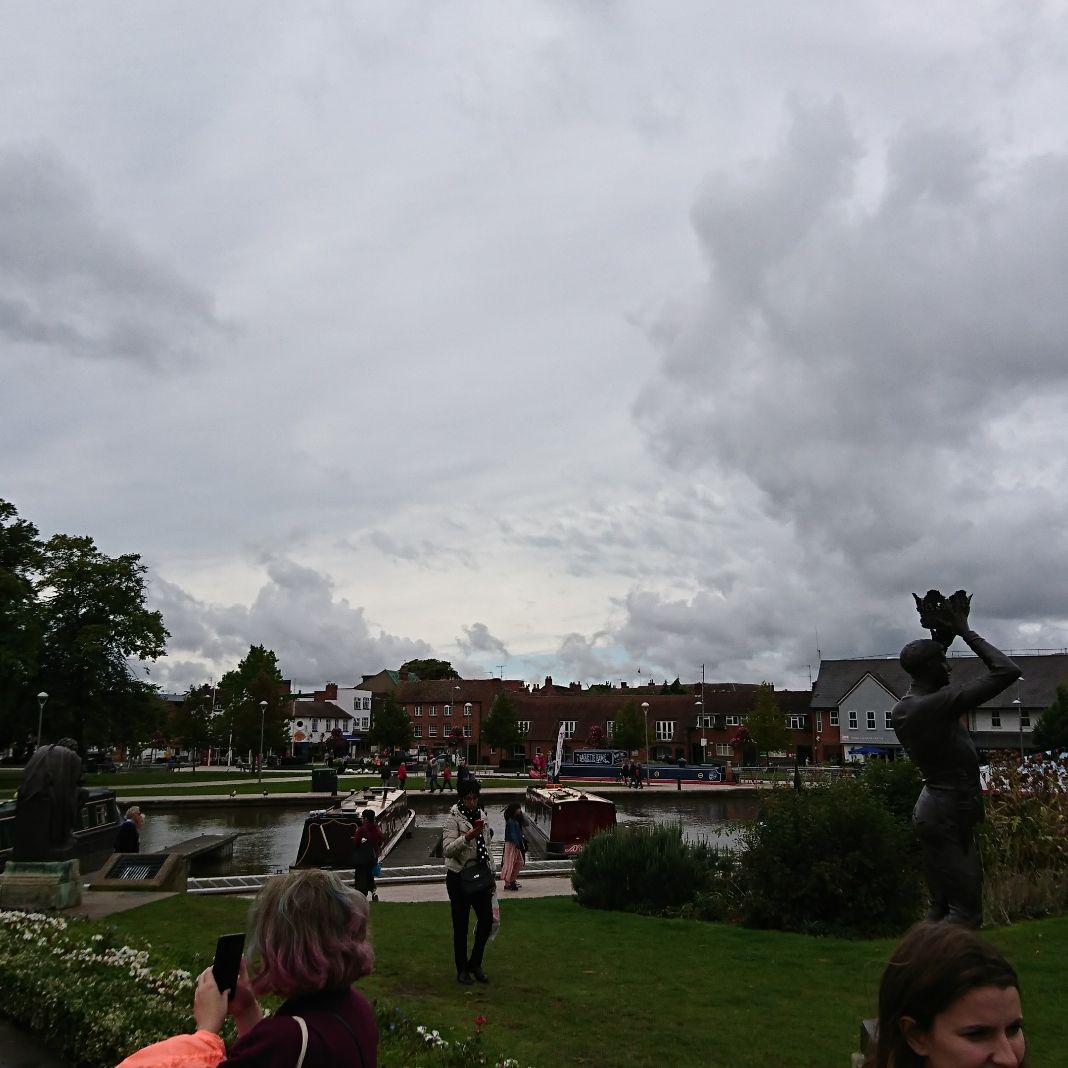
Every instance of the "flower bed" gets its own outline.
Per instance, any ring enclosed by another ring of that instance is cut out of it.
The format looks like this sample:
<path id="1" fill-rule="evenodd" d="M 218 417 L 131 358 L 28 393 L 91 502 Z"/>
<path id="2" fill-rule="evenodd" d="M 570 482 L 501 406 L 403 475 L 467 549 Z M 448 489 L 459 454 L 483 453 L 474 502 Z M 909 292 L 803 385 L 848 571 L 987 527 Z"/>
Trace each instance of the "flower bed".
<path id="1" fill-rule="evenodd" d="M 43 1040 L 71 1059 L 92 1068 L 110 1068 L 137 1049 L 171 1035 L 194 1030 L 192 1012 L 194 977 L 191 971 L 166 964 L 152 965 L 150 944 L 129 946 L 111 930 L 86 921 L 36 913 L 0 910 L 0 989 L 4 990 L 3 1013 L 39 1034 Z M 464 1039 L 451 1039 L 408 1018 L 398 1005 L 388 1009 L 375 1005 L 380 1032 L 379 1064 L 428 1068 L 458 1068 L 471 1065 L 519 1068 L 517 1061 L 489 1053 L 484 1047 L 485 1016 L 474 1017 L 474 1034 Z M 228 1019 L 223 1038 L 233 1040 L 233 1023 Z"/>

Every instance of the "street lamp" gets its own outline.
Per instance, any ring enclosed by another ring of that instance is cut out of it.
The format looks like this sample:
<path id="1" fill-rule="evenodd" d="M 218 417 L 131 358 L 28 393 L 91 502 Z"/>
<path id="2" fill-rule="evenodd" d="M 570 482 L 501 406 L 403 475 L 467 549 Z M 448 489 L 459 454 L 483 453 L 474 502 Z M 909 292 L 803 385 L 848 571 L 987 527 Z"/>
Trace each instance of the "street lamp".
<path id="1" fill-rule="evenodd" d="M 37 740 L 36 747 L 40 749 L 41 743 L 43 709 L 47 701 L 49 696 L 47 692 L 42 691 L 37 696 L 37 700 L 39 708 L 39 714 L 37 734 Z"/>
<path id="2" fill-rule="evenodd" d="M 702 663 L 702 670 L 700 696 L 695 702 L 697 709 L 699 724 L 701 728 L 701 737 L 700 741 L 702 753 L 702 764 L 707 763 L 707 746 L 708 742 L 706 734 L 706 718 L 704 714 L 703 704 L 703 700 L 705 680 L 705 665 Z"/>
<path id="3" fill-rule="evenodd" d="M 262 700 L 258 703 L 261 710 L 261 731 L 259 752 L 258 773 L 258 783 L 262 784 L 263 751 L 264 743 L 264 728 L 265 714 L 268 703 L 266 700 Z"/>
<path id="4" fill-rule="evenodd" d="M 647 766 L 650 762 L 650 758 L 648 738 L 648 714 L 650 706 L 648 702 L 644 702 L 640 705 L 643 711 L 644 722 L 645 744 L 646 758 Z"/>
<path id="5" fill-rule="evenodd" d="M 1019 745 L 1021 760 L 1024 756 L 1023 730 L 1022 715 L 1022 699 L 1021 684 L 1024 678 L 1021 676 L 1017 681 L 1017 697 L 1012 703 L 1017 706 L 1018 725 Z"/>

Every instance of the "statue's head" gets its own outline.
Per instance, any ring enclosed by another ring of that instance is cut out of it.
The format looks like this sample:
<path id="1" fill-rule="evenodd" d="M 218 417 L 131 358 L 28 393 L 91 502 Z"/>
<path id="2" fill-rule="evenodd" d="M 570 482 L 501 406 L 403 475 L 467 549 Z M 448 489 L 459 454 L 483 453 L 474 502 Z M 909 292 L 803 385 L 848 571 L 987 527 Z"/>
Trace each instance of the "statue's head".
<path id="1" fill-rule="evenodd" d="M 899 663 L 914 680 L 937 686 L 947 685 L 950 677 L 950 670 L 946 656 L 946 648 L 934 639 L 919 639 L 905 644 L 899 656 Z"/>

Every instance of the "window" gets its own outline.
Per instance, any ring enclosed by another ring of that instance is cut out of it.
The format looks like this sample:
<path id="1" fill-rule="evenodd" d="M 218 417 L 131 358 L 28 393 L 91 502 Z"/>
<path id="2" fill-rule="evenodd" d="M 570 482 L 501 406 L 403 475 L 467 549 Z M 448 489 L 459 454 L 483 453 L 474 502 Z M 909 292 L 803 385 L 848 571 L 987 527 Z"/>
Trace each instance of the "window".
<path id="1" fill-rule="evenodd" d="M 817 733 L 821 733 L 823 729 L 822 714 L 821 712 L 816 712 L 816 721 L 815 728 Z"/>
<path id="2" fill-rule="evenodd" d="M 1001 728 L 1001 719 L 1000 710 L 992 710 L 991 715 L 991 728 L 996 730 Z"/>
<path id="3" fill-rule="evenodd" d="M 729 744 L 717 743 L 716 748 L 716 755 L 719 756 L 728 757 L 732 756 L 732 748 Z"/>
<path id="4" fill-rule="evenodd" d="M 852 710 L 848 712 L 848 723 L 849 729 L 854 730 L 858 729 L 858 713 Z"/>
<path id="5" fill-rule="evenodd" d="M 831 727 L 835 727 L 839 726 L 839 711 L 836 709 L 831 709 L 829 715 L 829 723 Z"/>
<path id="6" fill-rule="evenodd" d="M 436 705 L 430 705 L 428 712 L 429 717 L 437 717 L 437 709 Z"/>
<path id="7" fill-rule="evenodd" d="M 806 729 L 806 717 L 802 714 L 790 714 L 788 717 L 788 725 L 790 729 L 797 730 L 802 730 Z"/>
<path id="8" fill-rule="evenodd" d="M 656 721 L 656 741 L 672 741 L 674 734 L 674 721 Z"/>
<path id="9" fill-rule="evenodd" d="M 576 727 L 578 721 L 563 721 L 564 731 L 564 739 L 570 739 L 573 737 Z"/>
<path id="10" fill-rule="evenodd" d="M 319 723 L 318 718 L 313 718 L 312 723 L 312 728 L 311 726 L 312 731 L 317 731 L 319 728 Z"/>
<path id="11" fill-rule="evenodd" d="M 452 707 L 449 703 L 443 706 L 443 717 L 451 717 L 452 711 Z"/>
<path id="12" fill-rule="evenodd" d="M 433 738 L 437 737 L 437 725 L 430 725 L 428 729 L 428 737 Z"/>
<path id="13" fill-rule="evenodd" d="M 371 697 L 364 697 L 362 706 L 366 711 L 371 709 Z"/>
<path id="14" fill-rule="evenodd" d="M 715 728 L 715 717 L 712 713 L 707 715 L 699 716 L 699 721 L 698 725 L 704 728 Z"/>
<path id="15" fill-rule="evenodd" d="M 469 718 L 472 714 L 472 705 L 469 703 L 465 703 L 464 708 L 464 716 Z"/>
<path id="16" fill-rule="evenodd" d="M 729 727 L 732 726 L 740 726 L 740 717 L 736 715 L 727 715 L 725 721 L 725 725 Z"/>
<path id="17" fill-rule="evenodd" d="M 540 746 L 537 746 L 534 754 L 539 756 L 542 754 L 542 750 Z"/>
<path id="18" fill-rule="evenodd" d="M 418 740 L 422 738 L 422 729 L 421 725 L 416 725 L 414 728 L 414 738 Z"/>
<path id="19" fill-rule="evenodd" d="M 866 726 L 868 730 L 874 730 L 876 727 L 876 716 L 874 710 L 868 710 L 866 713 Z"/>
<path id="20" fill-rule="evenodd" d="M 1022 729 L 1031 727 L 1031 723 L 1029 711 L 1021 709 L 1020 716 L 1020 728 Z"/>
<path id="21" fill-rule="evenodd" d="M 422 707 L 417 705 L 418 706 L 414 706 L 414 715 L 417 719 L 422 716 Z"/>
<path id="22" fill-rule="evenodd" d="M 361 706 L 360 704 L 361 700 L 359 697 L 355 697 L 353 701 L 353 710 L 358 711 Z"/>
<path id="23" fill-rule="evenodd" d="M 463 736 L 466 738 L 471 738 L 472 734 L 471 724 L 465 724 L 463 728 Z"/>
<path id="24" fill-rule="evenodd" d="M 614 720 L 608 720 L 606 723 L 606 737 L 610 739 L 614 737 Z"/>
<path id="25" fill-rule="evenodd" d="M 884 713 L 884 724 L 885 730 L 889 731 L 893 730 L 892 717 L 892 711 L 887 709 Z"/>
<path id="26" fill-rule="evenodd" d="M 525 735 L 529 733 L 531 724 L 531 721 L 517 721 L 517 727 L 520 734 Z"/>
<path id="27" fill-rule="evenodd" d="M 525 759 L 526 755 L 525 745 L 518 743 L 513 747 L 513 758 L 518 759 Z"/>

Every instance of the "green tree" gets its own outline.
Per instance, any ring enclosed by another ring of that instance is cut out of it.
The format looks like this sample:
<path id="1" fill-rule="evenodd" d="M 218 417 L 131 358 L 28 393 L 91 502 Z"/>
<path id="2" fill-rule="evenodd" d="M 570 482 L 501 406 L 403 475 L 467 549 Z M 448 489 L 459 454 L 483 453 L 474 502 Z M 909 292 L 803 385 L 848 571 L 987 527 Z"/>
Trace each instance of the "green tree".
<path id="1" fill-rule="evenodd" d="M 114 711 L 117 705 L 136 708 L 155 688 L 131 675 L 130 660 L 153 661 L 164 654 L 167 635 L 160 613 L 146 609 L 145 576 L 147 570 L 135 553 L 111 558 L 99 551 L 90 537 L 56 534 L 44 546 L 41 573 L 36 583 L 42 632 L 39 684 L 49 694 L 48 717 L 50 737 L 71 732 L 84 749 L 85 743 L 111 744 L 115 732 Z"/>
<path id="2" fill-rule="evenodd" d="M 409 674 L 416 676 L 420 681 L 427 681 L 460 678 L 459 674 L 454 670 L 450 662 L 433 658 L 429 659 L 413 659 L 403 664 L 399 671 L 401 681 L 407 681 Z"/>
<path id="3" fill-rule="evenodd" d="M 379 709 L 375 711 L 368 736 L 370 743 L 382 749 L 398 750 L 410 748 L 414 737 L 412 725 L 404 709 L 395 699 L 392 694 L 387 693 Z"/>
<path id="4" fill-rule="evenodd" d="M 38 671 L 41 646 L 41 632 L 35 585 L 35 578 L 43 562 L 43 549 L 35 525 L 20 518 L 14 505 L 0 498 L 0 749 L 16 742 L 23 746 L 36 725 L 36 706 L 34 680 Z"/>
<path id="5" fill-rule="evenodd" d="M 235 754 L 259 753 L 262 728 L 264 752 L 284 752 L 288 743 L 287 718 L 287 697 L 282 676 L 275 653 L 261 645 L 250 646 L 248 652 L 235 669 L 222 676 L 216 691 L 225 722 L 232 735 Z M 266 702 L 266 708 L 261 715 L 261 702 Z"/>
<path id="6" fill-rule="evenodd" d="M 1035 746 L 1040 750 L 1063 749 L 1068 748 L 1068 685 L 1060 684 L 1056 687 L 1056 696 L 1050 707 L 1042 713 L 1041 718 L 1034 728 L 1033 739 Z"/>
<path id="7" fill-rule="evenodd" d="M 629 753 L 644 747 L 646 738 L 646 725 L 643 713 L 636 700 L 632 699 L 625 702 L 615 718 L 612 738 L 614 746 Z"/>
<path id="8" fill-rule="evenodd" d="M 481 728 L 482 741 L 493 748 L 499 748 L 506 757 L 510 757 L 520 737 L 515 705 L 511 698 L 505 693 L 497 693 L 489 713 L 483 722 Z"/>
<path id="9" fill-rule="evenodd" d="M 746 719 L 746 724 L 757 750 L 767 757 L 770 752 L 786 750 L 790 744 L 791 737 L 771 685 L 764 683 L 759 687 L 754 705 Z"/>
<path id="10" fill-rule="evenodd" d="M 186 746 L 190 750 L 194 773 L 197 763 L 197 753 L 211 743 L 213 736 L 213 701 L 212 688 L 208 683 L 200 686 L 191 686 L 181 703 L 171 706 L 168 722 L 169 733 L 172 742 Z"/>

